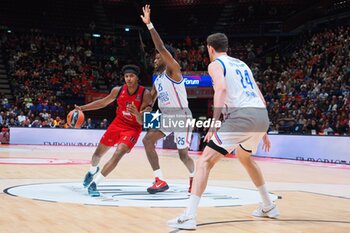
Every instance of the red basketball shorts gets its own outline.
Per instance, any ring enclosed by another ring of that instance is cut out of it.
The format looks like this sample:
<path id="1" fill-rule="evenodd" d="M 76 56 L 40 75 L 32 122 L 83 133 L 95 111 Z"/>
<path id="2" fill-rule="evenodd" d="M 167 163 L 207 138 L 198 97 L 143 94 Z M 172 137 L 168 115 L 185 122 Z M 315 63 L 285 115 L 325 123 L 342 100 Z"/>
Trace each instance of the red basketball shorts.
<path id="1" fill-rule="evenodd" d="M 121 144 L 122 143 L 128 146 L 130 150 L 133 148 L 137 141 L 140 135 L 141 131 L 141 130 L 122 127 L 118 127 L 117 125 L 113 124 L 111 124 L 106 131 L 102 137 L 100 141 L 100 143 L 101 143 L 107 146 L 113 146 L 117 144 Z"/>

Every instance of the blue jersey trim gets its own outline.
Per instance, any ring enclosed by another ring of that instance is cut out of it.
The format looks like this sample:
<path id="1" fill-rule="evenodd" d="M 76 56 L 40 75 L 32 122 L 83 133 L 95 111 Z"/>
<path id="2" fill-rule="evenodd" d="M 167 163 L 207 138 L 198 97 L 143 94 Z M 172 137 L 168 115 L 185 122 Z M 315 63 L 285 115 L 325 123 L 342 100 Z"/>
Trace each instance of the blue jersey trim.
<path id="1" fill-rule="evenodd" d="M 166 73 L 167 72 L 164 72 L 165 76 L 172 82 L 176 84 L 181 84 L 183 82 L 184 78 L 182 76 L 182 80 L 178 82 L 175 81 L 169 77 Z"/>
<path id="2" fill-rule="evenodd" d="M 217 58 L 213 61 L 217 61 L 216 60 L 220 62 L 223 67 L 224 71 L 224 75 L 226 78 L 226 68 L 224 63 L 221 59 Z"/>
<path id="3" fill-rule="evenodd" d="M 161 76 L 162 75 L 157 75 L 157 76 L 154 81 L 155 83 Z"/>

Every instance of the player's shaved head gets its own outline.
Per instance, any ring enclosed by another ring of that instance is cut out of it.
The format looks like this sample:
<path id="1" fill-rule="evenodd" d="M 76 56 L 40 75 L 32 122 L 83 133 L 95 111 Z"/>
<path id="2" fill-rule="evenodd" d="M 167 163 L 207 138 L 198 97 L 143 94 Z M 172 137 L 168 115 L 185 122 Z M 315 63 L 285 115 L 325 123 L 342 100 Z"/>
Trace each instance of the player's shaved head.
<path id="1" fill-rule="evenodd" d="M 216 34 L 212 34 L 207 37 L 207 45 L 213 47 L 216 52 L 227 52 L 228 48 L 228 40 L 227 36 L 223 33 L 214 33 Z"/>

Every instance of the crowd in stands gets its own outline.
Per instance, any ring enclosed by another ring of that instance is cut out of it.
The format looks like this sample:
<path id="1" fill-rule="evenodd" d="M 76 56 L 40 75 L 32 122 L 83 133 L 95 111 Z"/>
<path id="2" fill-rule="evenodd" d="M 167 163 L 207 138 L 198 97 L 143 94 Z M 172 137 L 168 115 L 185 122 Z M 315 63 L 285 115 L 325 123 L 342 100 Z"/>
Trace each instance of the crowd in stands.
<path id="1" fill-rule="evenodd" d="M 260 55 L 267 45 L 257 45 L 251 41 L 230 44 L 229 54 L 233 56 L 249 62 L 255 78 L 266 100 L 271 122 L 270 132 L 280 133 L 342 135 L 350 135 L 350 110 L 349 101 L 350 79 L 350 27 L 339 27 L 334 29 L 328 29 L 308 36 L 300 46 L 295 49 L 291 56 L 276 61 L 268 67 L 253 59 Z M 96 80 L 103 78 L 106 84 L 112 86 L 118 84 L 119 70 L 118 58 L 113 57 L 93 65 L 91 61 L 94 53 L 94 42 L 89 38 L 64 38 L 55 36 L 3 34 L 0 42 L 4 51 L 8 56 L 8 69 L 15 98 L 15 103 L 11 105 L 4 96 L 0 96 L 2 106 L 0 116 L 0 124 L 8 126 L 43 127 L 67 127 L 64 120 L 67 112 L 73 108 L 65 103 L 62 97 L 77 96 L 84 96 L 88 90 L 95 88 Z M 199 40 L 192 40 L 188 35 L 184 41 L 170 43 L 177 50 L 177 59 L 184 72 L 204 72 L 210 62 L 207 53 L 205 43 Z M 84 127 L 91 128 L 106 128 L 108 124 L 107 119 L 96 121 L 89 119 Z M 111 39 L 105 38 L 101 49 L 111 51 L 110 44 L 114 44 Z M 147 64 L 153 64 L 152 53 L 147 50 Z"/>
<path id="2" fill-rule="evenodd" d="M 73 109 L 73 106 L 62 104 L 58 101 L 53 105 L 49 105 L 50 102 L 42 104 L 39 104 L 35 107 L 30 97 L 26 96 L 23 101 L 16 104 L 10 104 L 7 99 L 4 95 L 0 93 L 0 105 L 1 103 L 0 112 L 0 128 L 3 127 L 7 128 L 10 127 L 22 127 L 45 128 L 70 128 L 66 122 L 67 111 Z M 83 128 L 92 129 L 107 129 L 109 123 L 108 123 L 107 119 L 95 120 L 94 121 L 89 117 L 83 127 Z"/>
<path id="3" fill-rule="evenodd" d="M 271 131 L 282 133 L 296 133 L 336 135 L 350 135 L 350 65 L 350 27 L 340 27 L 335 29 L 327 29 L 323 31 L 312 35 L 298 48 L 293 53 L 291 57 L 281 64 L 277 64 L 274 68 L 269 67 L 265 70 L 259 70 L 258 65 L 252 68 L 254 74 L 266 99 L 271 123 Z"/>
<path id="4" fill-rule="evenodd" d="M 193 39 L 188 35 L 184 40 L 176 41 L 169 41 L 165 42 L 176 50 L 176 59 L 180 65 L 183 72 L 187 73 L 192 72 L 199 72 L 206 71 L 208 66 L 210 62 L 209 57 L 207 52 L 206 43 L 202 41 L 197 39 Z M 252 61 L 264 51 L 268 46 L 266 42 L 261 43 L 257 45 L 251 40 L 248 41 L 244 40 L 238 41 L 232 41 L 230 45 L 228 53 L 230 54 L 234 54 L 236 58 L 246 61 Z M 154 50 L 146 52 L 147 57 L 146 59 L 149 66 L 153 66 Z M 153 44 L 147 47 L 153 50 Z"/>
<path id="5" fill-rule="evenodd" d="M 52 35 L 43 35 L 37 31 L 29 33 L 0 33 L 0 46 L 7 61 L 7 68 L 10 84 L 14 98 L 14 103 L 9 103 L 8 99 L 0 92 L 1 107 L 0 120 L 0 126 L 47 127 L 52 127 L 67 128 L 65 117 L 68 111 L 72 110 L 74 106 L 69 106 L 64 100 L 71 97 L 84 97 L 86 93 L 96 88 L 97 79 L 108 77 L 109 67 L 113 67 L 109 63 L 97 62 L 93 64 L 92 59 L 94 46 L 96 42 L 89 38 L 80 37 L 76 38 L 70 37 L 70 38 Z M 106 120 L 101 120 L 102 124 L 97 119 L 88 128 L 106 128 Z M 104 49 L 105 40 L 101 40 L 99 48 Z"/>
<path id="6" fill-rule="evenodd" d="M 96 78 L 96 69 L 92 67 L 91 62 L 92 51 L 91 48 L 91 40 L 83 38 L 67 38 L 51 35 L 49 36 L 38 33 L 26 34 L 18 34 L 12 33 L 10 34 L 3 34 L 3 47 L 8 60 L 8 70 L 11 80 L 11 84 L 15 97 L 22 98 L 26 95 L 34 96 L 39 90 L 43 90 L 45 95 L 45 91 L 50 91 L 56 96 L 69 96 L 84 95 L 86 91 L 91 89 Z"/>

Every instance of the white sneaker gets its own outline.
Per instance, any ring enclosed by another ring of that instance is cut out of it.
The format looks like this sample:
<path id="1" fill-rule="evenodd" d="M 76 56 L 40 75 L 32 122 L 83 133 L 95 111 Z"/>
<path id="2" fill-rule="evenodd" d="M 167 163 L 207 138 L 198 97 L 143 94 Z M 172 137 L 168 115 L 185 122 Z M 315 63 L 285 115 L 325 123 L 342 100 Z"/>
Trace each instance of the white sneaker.
<path id="1" fill-rule="evenodd" d="M 279 216 L 279 211 L 276 205 L 276 204 L 273 203 L 271 206 L 267 207 L 263 207 L 262 203 L 257 209 L 253 211 L 252 215 L 256 217 L 262 217 L 275 218 Z"/>
<path id="2" fill-rule="evenodd" d="M 189 216 L 184 213 L 183 214 L 173 219 L 168 221 L 168 226 L 171 227 L 179 229 L 194 230 L 195 230 L 197 226 L 196 224 L 196 220 L 195 216 Z"/>

